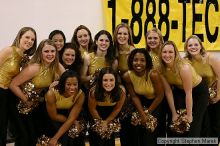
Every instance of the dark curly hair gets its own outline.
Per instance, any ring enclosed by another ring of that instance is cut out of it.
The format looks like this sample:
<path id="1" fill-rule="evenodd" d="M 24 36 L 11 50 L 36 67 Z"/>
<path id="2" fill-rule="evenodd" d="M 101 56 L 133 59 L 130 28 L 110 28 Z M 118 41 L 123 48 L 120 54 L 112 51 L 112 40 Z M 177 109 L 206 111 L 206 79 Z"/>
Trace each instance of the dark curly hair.
<path id="1" fill-rule="evenodd" d="M 64 94 L 65 90 L 65 88 L 66 80 L 70 77 L 76 77 L 78 81 L 78 89 L 80 89 L 80 80 L 78 75 L 75 71 L 71 70 L 67 70 L 61 75 L 58 85 L 55 87 L 61 95 Z"/>
<path id="2" fill-rule="evenodd" d="M 148 69 L 149 70 L 153 68 L 152 58 L 151 57 L 146 49 L 142 48 L 140 49 L 136 49 L 132 50 L 132 51 L 129 56 L 128 59 L 128 64 L 129 70 L 133 70 L 133 62 L 134 56 L 138 53 L 144 54 L 146 62 L 146 71 Z"/>

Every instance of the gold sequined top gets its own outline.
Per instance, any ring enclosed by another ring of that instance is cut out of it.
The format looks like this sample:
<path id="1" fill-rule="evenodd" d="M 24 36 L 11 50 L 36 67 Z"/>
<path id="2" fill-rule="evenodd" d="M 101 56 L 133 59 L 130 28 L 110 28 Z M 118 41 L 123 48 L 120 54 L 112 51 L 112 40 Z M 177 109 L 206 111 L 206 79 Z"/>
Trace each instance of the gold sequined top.
<path id="1" fill-rule="evenodd" d="M 101 69 L 105 67 L 108 67 L 109 65 L 106 61 L 105 57 L 100 57 L 96 56 L 94 52 L 90 53 L 89 54 L 90 60 L 90 64 L 88 69 L 89 71 L 89 75 L 93 75 L 96 71 Z"/>
<path id="2" fill-rule="evenodd" d="M 208 86 L 211 86 L 216 80 L 216 76 L 210 64 L 206 61 L 201 61 L 203 60 L 198 61 L 194 59 L 191 62 L 192 65 L 198 74 L 206 80 L 208 84 Z"/>
<path id="3" fill-rule="evenodd" d="M 104 95 L 104 100 L 102 101 L 97 101 L 97 105 L 100 106 L 112 106 L 116 105 L 116 102 L 113 102 L 112 99 L 109 94 L 105 94 L 107 95 Z"/>
<path id="4" fill-rule="evenodd" d="M 128 62 L 127 64 L 128 57 L 130 53 L 130 49 L 129 51 L 130 47 L 127 48 L 127 49 L 123 51 L 124 52 L 120 54 L 119 52 L 118 61 L 118 70 L 122 72 L 124 72 L 128 71 Z"/>
<path id="5" fill-rule="evenodd" d="M 39 89 L 45 88 L 50 86 L 50 85 L 54 80 L 54 74 L 51 69 L 50 69 L 46 67 L 41 66 L 40 69 L 39 73 L 33 78 L 32 77 L 32 82 L 38 90 Z"/>
<path id="6" fill-rule="evenodd" d="M 167 80 L 169 84 L 174 85 L 181 89 L 183 89 L 183 82 L 180 76 L 179 69 L 178 72 L 176 72 L 171 69 L 169 69 L 167 68 L 164 73 L 164 76 Z M 201 81 L 201 76 L 198 75 L 195 70 L 190 64 L 185 62 L 184 65 L 185 63 L 189 65 L 192 72 L 192 87 L 196 87 Z"/>
<path id="7" fill-rule="evenodd" d="M 148 99 L 154 99 L 155 97 L 155 91 L 152 83 L 150 77 L 150 73 L 151 75 L 152 70 L 148 73 L 147 77 L 147 81 L 146 78 L 146 73 L 142 76 L 137 76 L 134 71 L 129 70 L 128 73 L 134 88 L 135 93 L 141 95 L 145 96 Z"/>
<path id="8" fill-rule="evenodd" d="M 56 99 L 56 108 L 59 109 L 70 109 L 76 102 L 79 98 L 82 93 L 83 93 L 81 89 L 80 89 L 75 97 L 75 99 L 73 96 L 67 97 L 65 97 L 58 92 L 59 91 L 53 88 L 52 91 L 53 89 Z"/>
<path id="9" fill-rule="evenodd" d="M 11 57 L 6 60 L 2 65 L 1 67 L 0 65 L 0 85 L 6 88 L 8 88 L 10 84 L 10 83 L 12 80 L 12 78 L 18 74 L 20 70 L 20 63 L 22 59 L 22 56 L 18 54 L 17 50 L 16 52 L 16 47 L 13 46 L 12 48 L 13 50 Z"/>
<path id="10" fill-rule="evenodd" d="M 159 57 L 158 56 L 155 52 L 151 51 L 150 50 L 149 55 L 150 55 L 152 59 L 153 67 L 155 69 L 159 69 L 160 67 Z"/>
<path id="11" fill-rule="evenodd" d="M 82 59 L 84 59 L 84 57 L 89 53 L 84 49 L 80 49 L 80 51 Z"/>

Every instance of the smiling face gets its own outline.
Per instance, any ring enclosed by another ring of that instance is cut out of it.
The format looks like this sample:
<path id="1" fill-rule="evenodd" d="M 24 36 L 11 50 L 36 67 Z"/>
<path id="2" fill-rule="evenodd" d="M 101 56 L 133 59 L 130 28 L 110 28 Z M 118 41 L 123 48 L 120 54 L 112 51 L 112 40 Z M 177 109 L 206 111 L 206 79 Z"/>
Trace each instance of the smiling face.
<path id="1" fill-rule="evenodd" d="M 199 42 L 196 38 L 191 38 L 190 40 L 189 38 L 186 48 L 188 53 L 193 56 L 198 55 L 199 55 L 201 50 L 201 46 Z"/>
<path id="2" fill-rule="evenodd" d="M 21 36 L 20 41 L 20 46 L 18 46 L 22 49 L 26 50 L 30 49 L 33 45 L 35 41 L 35 36 L 34 31 L 33 33 L 30 29 L 29 31 L 27 31 Z"/>
<path id="3" fill-rule="evenodd" d="M 146 60 L 144 54 L 140 53 L 136 53 L 134 56 L 132 64 L 133 65 L 133 69 L 138 73 L 144 73 L 146 69 Z"/>
<path id="4" fill-rule="evenodd" d="M 87 48 L 89 44 L 90 37 L 88 31 L 84 29 L 80 29 L 79 31 L 78 29 L 77 36 L 77 40 L 80 46 L 84 47 L 82 48 Z"/>
<path id="5" fill-rule="evenodd" d="M 50 64 L 55 60 L 56 54 L 56 48 L 55 47 L 51 45 L 45 44 L 43 48 L 42 49 L 42 58 L 45 64 L 49 65 Z"/>
<path id="6" fill-rule="evenodd" d="M 101 34 L 96 42 L 97 48 L 97 50 L 103 51 L 104 52 L 108 50 L 106 49 L 108 49 L 110 45 L 110 41 L 106 34 L 102 34 L 102 36 Z"/>
<path id="7" fill-rule="evenodd" d="M 70 65 L 74 63 L 75 59 L 75 50 L 74 50 L 70 48 L 66 48 L 68 49 L 64 49 L 66 50 L 64 51 L 62 56 L 62 60 L 65 65 Z"/>
<path id="8" fill-rule="evenodd" d="M 175 56 L 176 58 L 174 46 L 170 44 L 165 45 L 162 49 L 161 56 L 164 63 L 171 66 L 174 64 Z"/>
<path id="9" fill-rule="evenodd" d="M 65 86 L 65 92 L 64 93 L 66 97 L 67 95 L 67 97 L 76 95 L 78 91 L 78 81 L 76 77 L 69 77 L 66 79 Z"/>
<path id="10" fill-rule="evenodd" d="M 160 44 L 160 39 L 158 33 L 157 33 L 153 31 L 151 31 L 148 35 L 146 39 L 147 44 L 150 49 L 150 50 L 157 49 L 159 48 Z"/>
<path id="11" fill-rule="evenodd" d="M 58 52 L 59 51 L 63 48 L 64 44 L 64 39 L 62 35 L 60 34 L 55 34 L 52 38 L 52 40 L 57 48 Z"/>
<path id="12" fill-rule="evenodd" d="M 129 33 L 127 28 L 126 27 L 122 27 L 118 29 L 117 36 L 117 40 L 120 45 L 127 45 L 128 43 L 129 37 Z"/>
<path id="13" fill-rule="evenodd" d="M 105 74 L 104 75 L 102 81 L 102 85 L 105 91 L 110 92 L 114 89 L 115 85 L 115 76 L 113 74 L 107 73 Z"/>

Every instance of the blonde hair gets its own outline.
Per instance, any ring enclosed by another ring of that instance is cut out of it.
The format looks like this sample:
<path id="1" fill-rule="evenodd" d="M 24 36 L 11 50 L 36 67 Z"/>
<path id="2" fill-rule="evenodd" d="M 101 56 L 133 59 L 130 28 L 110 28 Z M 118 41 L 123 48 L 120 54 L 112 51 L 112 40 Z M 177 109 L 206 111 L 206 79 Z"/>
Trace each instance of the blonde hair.
<path id="1" fill-rule="evenodd" d="M 160 40 L 160 44 L 159 48 L 156 49 L 158 50 L 155 50 L 158 55 L 159 51 L 159 50 L 161 46 L 162 46 L 164 42 L 163 37 L 161 32 L 158 28 L 154 27 L 152 29 L 148 30 L 145 36 L 145 40 L 146 48 L 149 52 L 150 50 L 149 46 L 148 48 L 147 39 L 148 35 L 152 32 L 154 32 L 158 34 Z"/>
<path id="2" fill-rule="evenodd" d="M 174 72 L 177 73 L 179 72 L 179 68 L 184 64 L 185 64 L 185 62 L 181 57 L 176 45 L 173 41 L 166 41 L 161 47 L 161 49 L 159 51 L 159 59 L 161 66 L 161 71 L 162 73 L 165 72 L 165 71 L 167 67 L 165 62 L 163 61 L 162 56 L 162 51 L 164 47 L 168 45 L 172 45 L 174 49 L 175 54 L 174 65 Z"/>
<path id="3" fill-rule="evenodd" d="M 203 45 L 201 40 L 198 36 L 194 35 L 190 35 L 192 36 L 189 36 L 185 42 L 184 47 L 185 54 L 185 58 L 188 58 L 190 61 L 192 58 L 192 57 L 188 51 L 187 46 L 190 39 L 194 39 L 198 40 L 199 43 L 201 47 L 200 53 L 203 57 L 206 53 L 206 51 Z"/>
<path id="4" fill-rule="evenodd" d="M 44 66 L 43 58 L 42 53 L 42 51 L 45 46 L 45 45 L 49 45 L 53 46 L 56 50 L 56 54 L 55 59 L 50 65 L 49 67 L 54 74 L 55 72 L 54 77 L 54 79 L 57 79 L 59 76 L 59 57 L 58 52 L 55 45 L 52 40 L 48 39 L 43 39 L 45 40 L 42 40 L 38 46 L 38 47 L 35 53 L 31 59 L 29 63 L 30 64 L 36 63 L 41 65 L 39 66 Z"/>
<path id="5" fill-rule="evenodd" d="M 128 24 L 124 23 L 121 23 L 117 25 L 114 31 L 113 37 L 113 41 L 115 46 L 114 45 L 116 52 L 116 56 L 120 55 L 119 54 L 118 51 L 119 53 L 119 44 L 117 40 L 117 36 L 119 29 L 124 27 L 127 28 L 129 37 L 128 40 L 128 45 L 134 46 L 132 35 L 132 33 L 131 29 Z"/>

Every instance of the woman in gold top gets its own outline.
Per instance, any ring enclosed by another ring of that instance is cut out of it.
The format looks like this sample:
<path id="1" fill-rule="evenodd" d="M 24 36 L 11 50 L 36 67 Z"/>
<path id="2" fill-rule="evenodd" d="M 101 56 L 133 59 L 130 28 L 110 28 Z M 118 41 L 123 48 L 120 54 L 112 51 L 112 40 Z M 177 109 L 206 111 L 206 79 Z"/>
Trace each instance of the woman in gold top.
<path id="1" fill-rule="evenodd" d="M 58 140 L 62 145 L 63 146 L 83 146 L 85 145 L 84 138 L 82 134 L 78 135 L 80 136 L 75 138 L 74 139 L 68 136 L 68 132 L 67 132 L 74 123 L 76 123 L 81 111 L 82 111 L 83 104 L 85 99 L 84 94 L 80 88 L 80 82 L 77 73 L 71 70 L 66 70 L 61 76 L 58 84 L 55 88 L 51 88 L 47 93 L 45 97 L 46 97 L 46 103 L 47 109 L 49 116 L 53 122 L 53 124 L 55 127 L 56 131 L 54 135 L 51 139 L 49 143 L 49 146 L 56 146 Z"/>
<path id="2" fill-rule="evenodd" d="M 117 118 L 120 112 L 125 100 L 125 94 L 122 88 L 121 89 L 118 83 L 117 73 L 110 67 L 104 67 L 106 68 L 102 68 L 100 72 L 98 77 L 96 86 L 92 88 L 91 89 L 89 93 L 88 105 L 91 116 L 93 120 L 92 121 L 96 119 L 101 121 L 101 127 L 99 128 L 101 131 L 105 131 L 107 132 L 109 124 Z M 97 132 L 90 130 L 89 137 L 90 146 L 115 146 L 115 140 L 114 133 L 112 133 L 109 139 L 107 138 L 102 138 Z"/>
<path id="3" fill-rule="evenodd" d="M 80 50 L 82 57 L 83 58 L 89 53 L 91 53 L 93 51 L 91 47 L 92 47 L 93 41 L 91 31 L 87 27 L 83 25 L 79 25 L 74 31 L 71 41 L 78 50 Z"/>
<path id="4" fill-rule="evenodd" d="M 201 75 L 208 85 L 209 88 L 214 84 L 216 83 L 217 91 L 215 96 L 211 98 L 211 96 L 209 99 L 208 114 L 210 125 L 208 129 L 212 132 L 207 136 L 213 137 L 217 137 L 220 139 L 220 89 L 220 80 L 218 79 L 220 76 L 220 60 L 216 58 L 216 57 L 212 55 L 207 53 L 200 39 L 196 35 L 192 35 L 186 40 L 184 48 L 186 53 L 186 57 L 190 62 L 195 69 L 198 74 Z"/>
<path id="5" fill-rule="evenodd" d="M 164 42 L 163 37 L 161 32 L 158 28 L 154 27 L 147 31 L 147 32 L 145 36 L 146 45 L 146 49 L 148 50 L 150 56 L 151 56 L 153 64 L 153 68 L 158 69 L 160 68 L 159 55 L 159 51 Z M 167 126 L 166 121 L 168 110 L 169 109 L 166 98 L 163 98 L 163 101 L 161 103 L 161 108 L 163 108 L 163 112 L 161 113 L 161 117 L 160 121 L 157 121 L 161 123 L 158 126 L 159 132 L 159 136 L 162 137 L 166 137 L 166 129 L 168 128 L 164 128 Z"/>
<path id="6" fill-rule="evenodd" d="M 146 45 L 146 49 L 147 49 L 152 59 L 153 63 L 153 67 L 155 68 L 159 68 L 160 64 L 159 59 L 159 51 L 164 42 L 161 31 L 157 28 L 154 27 L 148 31 L 147 32 L 145 36 Z"/>
<path id="7" fill-rule="evenodd" d="M 84 63 L 83 65 L 81 78 L 83 83 L 88 84 L 89 82 L 93 82 L 97 73 L 101 69 L 108 66 L 113 67 L 114 70 L 118 69 L 117 68 L 117 62 L 115 58 L 115 50 L 113 46 L 112 36 L 111 35 L 108 31 L 104 30 L 102 30 L 98 32 L 95 37 L 94 42 L 92 49 L 94 50 L 94 52 L 87 54 L 84 58 Z"/>
<path id="8" fill-rule="evenodd" d="M 122 79 L 122 75 L 127 71 L 128 71 L 128 67 L 127 60 L 130 53 L 134 48 L 134 45 L 132 36 L 132 32 L 128 24 L 124 23 L 119 23 L 121 24 L 118 24 L 114 31 L 114 35 L 113 38 L 114 44 L 116 51 L 116 57 L 118 61 L 118 67 L 117 69 L 120 75 L 119 82 L 124 85 L 124 83 Z M 121 146 L 127 146 L 128 139 L 130 139 L 129 134 L 129 130 L 130 124 L 129 117 L 125 117 L 121 122 L 120 138 Z M 130 103 L 130 99 L 127 99 L 126 102 L 128 106 Z M 129 97 L 128 95 L 127 97 Z"/>
<path id="9" fill-rule="evenodd" d="M 24 137 L 27 137 L 27 139 L 30 143 L 27 144 L 31 146 L 36 144 L 37 137 L 41 136 L 45 131 L 45 130 L 48 126 L 46 122 L 47 117 L 47 113 L 45 105 L 44 98 L 43 91 L 47 89 L 54 80 L 58 79 L 60 75 L 64 72 L 64 70 L 63 66 L 59 63 L 57 50 L 54 44 L 51 40 L 47 39 L 45 39 L 40 43 L 35 54 L 34 55 L 31 59 L 29 63 L 12 81 L 10 85 L 10 88 L 14 93 L 17 96 L 23 101 L 30 107 L 34 105 L 36 103 L 33 103 L 23 91 L 22 92 L 21 86 L 25 84 L 25 82 L 30 81 L 33 83 L 36 92 L 40 91 L 43 94 L 39 94 L 39 99 L 38 100 L 39 105 L 30 113 L 28 115 L 20 114 L 20 117 L 23 119 L 24 125 L 22 125 L 25 133 Z"/>
<path id="10" fill-rule="evenodd" d="M 167 99 L 172 115 L 172 121 L 176 121 L 178 117 L 177 110 L 182 109 L 186 109 L 186 115 L 185 117 L 190 124 L 190 130 L 183 136 L 194 137 L 200 137 L 201 127 L 202 121 L 208 102 L 208 90 L 207 86 L 200 76 L 197 74 L 192 66 L 181 58 L 176 46 L 174 42 L 170 41 L 166 41 L 162 47 L 160 52 L 161 70 L 165 87 L 165 91 Z M 177 133 L 170 133 L 172 134 L 167 136 L 177 136 Z M 172 85 L 172 90 L 170 89 Z"/>
<path id="11" fill-rule="evenodd" d="M 3 49 L 1 49 L 0 54 L 0 113 L 1 117 L 0 124 L 0 146 L 5 146 L 6 144 L 7 125 L 8 119 L 9 117 L 12 125 L 12 127 L 16 128 L 15 131 L 17 133 L 21 132 L 17 129 L 17 125 L 19 122 L 17 116 L 17 110 L 15 105 L 16 103 L 16 99 L 11 95 L 7 95 L 9 94 L 9 90 L 8 89 L 11 82 L 14 76 L 15 76 L 19 73 L 20 69 L 20 64 L 24 55 L 30 56 L 34 53 L 36 49 L 37 39 L 36 33 L 34 29 L 30 27 L 24 27 L 22 28 L 21 28 L 16 37 L 12 45 Z M 15 142 L 15 143 L 20 145 L 24 145 L 24 143 L 22 137 L 15 135 L 17 136 Z"/>
<path id="12" fill-rule="evenodd" d="M 129 145 L 134 146 L 144 146 L 148 145 L 153 146 L 157 145 L 157 139 L 158 132 L 157 127 L 154 132 L 151 132 L 144 128 L 145 123 L 149 120 L 145 112 L 147 108 L 149 114 L 151 114 L 155 117 L 156 117 L 159 122 L 160 118 L 160 114 L 162 111 L 161 112 L 160 104 L 163 99 L 164 95 L 164 91 L 163 87 L 159 73 L 156 69 L 153 69 L 153 66 L 151 58 L 146 49 L 136 49 L 131 52 L 131 53 L 128 59 L 128 63 L 129 71 L 124 74 L 123 78 L 126 83 L 126 88 L 130 95 L 136 110 L 137 110 L 138 114 L 140 115 L 141 125 L 133 126 L 129 128 L 133 128 L 133 136 L 131 140 L 129 140 Z"/>
<path id="13" fill-rule="evenodd" d="M 114 41 L 115 48 L 116 52 L 116 56 L 118 60 L 118 69 L 121 75 L 127 71 L 128 70 L 127 59 L 131 51 L 135 48 L 134 45 L 132 37 L 132 33 L 130 28 L 127 24 L 123 23 L 122 23 L 118 25 L 117 26 L 114 31 L 113 41 Z"/>

